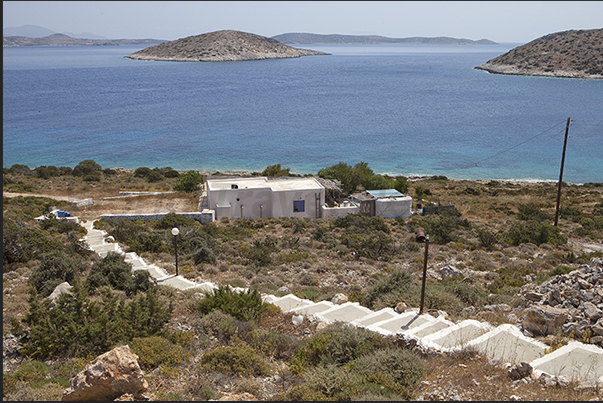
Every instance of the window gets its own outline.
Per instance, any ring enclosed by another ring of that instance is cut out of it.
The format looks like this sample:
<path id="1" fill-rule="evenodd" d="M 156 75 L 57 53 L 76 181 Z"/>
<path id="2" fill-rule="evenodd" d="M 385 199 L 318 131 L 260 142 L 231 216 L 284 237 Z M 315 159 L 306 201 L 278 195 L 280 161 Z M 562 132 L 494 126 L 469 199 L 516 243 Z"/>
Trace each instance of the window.
<path id="1" fill-rule="evenodd" d="M 304 212 L 305 210 L 305 201 L 303 200 L 299 201 L 294 201 L 293 204 L 293 212 Z"/>

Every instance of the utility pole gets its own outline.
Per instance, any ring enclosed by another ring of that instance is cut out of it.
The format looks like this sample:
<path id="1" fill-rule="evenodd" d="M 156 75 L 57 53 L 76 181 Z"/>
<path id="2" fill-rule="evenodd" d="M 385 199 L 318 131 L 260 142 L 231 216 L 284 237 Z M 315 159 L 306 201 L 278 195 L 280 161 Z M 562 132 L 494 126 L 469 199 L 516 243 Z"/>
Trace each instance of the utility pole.
<path id="1" fill-rule="evenodd" d="M 566 149 L 569 129 L 570 123 L 570 118 L 568 117 L 566 126 L 562 157 L 558 186 L 558 189 L 556 205 L 556 210 L 554 222 L 554 226 L 557 226 L 558 222 L 559 211 L 560 203 L 561 192 L 562 180 L 564 165 Z"/>

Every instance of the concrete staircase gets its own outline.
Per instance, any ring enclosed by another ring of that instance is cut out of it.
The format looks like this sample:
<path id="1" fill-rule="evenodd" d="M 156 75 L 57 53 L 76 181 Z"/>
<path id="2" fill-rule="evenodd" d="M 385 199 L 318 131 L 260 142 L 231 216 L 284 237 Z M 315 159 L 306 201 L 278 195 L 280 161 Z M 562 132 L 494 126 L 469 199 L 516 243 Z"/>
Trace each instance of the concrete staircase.
<path id="1" fill-rule="evenodd" d="M 517 326 L 508 324 L 496 326 L 475 320 L 463 320 L 456 323 L 446 319 L 444 311 L 437 317 L 427 313 L 419 314 L 417 309 L 408 309 L 401 314 L 390 308 L 373 311 L 355 302 L 346 302 L 339 305 L 329 301 L 315 302 L 289 294 L 284 296 L 264 295 L 264 301 L 277 305 L 285 312 L 292 312 L 306 320 L 318 320 L 326 323 L 343 322 L 385 335 L 397 335 L 422 348 L 438 352 L 449 352 L 472 348 L 492 360 L 505 363 L 516 364 L 522 362 L 529 363 L 537 377 L 543 375 L 553 378 L 578 381 L 582 383 L 603 386 L 603 348 L 574 341 L 550 353 L 548 346 L 523 334 Z M 112 251 L 123 254 L 126 262 L 132 263 L 133 270 L 148 270 L 152 277 L 160 284 L 169 285 L 180 290 L 196 289 L 200 292 L 210 291 L 218 287 L 207 280 L 200 283 L 188 280 L 181 276 L 170 275 L 154 264 L 149 264 L 134 253 L 125 253 L 114 240 L 103 231 L 94 229 L 92 221 L 81 224 L 89 231 L 84 238 L 92 250 L 102 256 Z"/>

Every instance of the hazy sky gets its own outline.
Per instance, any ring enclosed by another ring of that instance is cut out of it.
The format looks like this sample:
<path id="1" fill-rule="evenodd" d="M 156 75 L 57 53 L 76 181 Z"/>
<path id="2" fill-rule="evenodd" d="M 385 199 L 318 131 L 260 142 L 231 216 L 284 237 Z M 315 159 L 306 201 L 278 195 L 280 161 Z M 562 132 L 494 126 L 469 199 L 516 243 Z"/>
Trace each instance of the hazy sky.
<path id="1" fill-rule="evenodd" d="M 550 33 L 574 29 L 603 28 L 603 1 L 360 1 L 3 1 L 3 28 L 26 25 L 38 25 L 56 32 L 70 32 L 76 34 L 88 32 L 111 39 L 129 38 L 148 38 L 170 40 L 226 29 L 239 30 L 269 37 L 288 32 L 303 32 L 324 34 L 377 35 L 392 37 L 423 36 L 427 37 L 444 36 L 476 40 L 488 39 L 501 43 L 525 43 Z"/>

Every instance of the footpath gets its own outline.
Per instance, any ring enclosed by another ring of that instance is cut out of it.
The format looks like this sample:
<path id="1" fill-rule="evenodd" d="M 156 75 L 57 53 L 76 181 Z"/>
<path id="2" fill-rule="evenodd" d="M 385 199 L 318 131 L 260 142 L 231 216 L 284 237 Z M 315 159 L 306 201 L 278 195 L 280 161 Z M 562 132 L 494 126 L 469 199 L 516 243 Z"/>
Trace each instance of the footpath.
<path id="1" fill-rule="evenodd" d="M 594 345 L 573 341 L 551 352 L 550 347 L 539 341 L 524 335 L 517 326 L 509 324 L 494 326 L 488 323 L 470 319 L 454 322 L 446 319 L 446 313 L 442 312 L 437 317 L 427 313 L 419 314 L 418 308 L 412 308 L 400 313 L 389 307 L 374 312 L 356 302 L 335 303 L 330 301 L 315 302 L 290 294 L 280 297 L 266 293 L 262 298 L 267 302 L 279 306 L 283 312 L 294 312 L 297 320 L 307 317 L 327 323 L 344 322 L 385 335 L 396 335 L 403 338 L 410 344 L 426 350 L 444 353 L 471 348 L 484 355 L 494 362 L 516 365 L 527 362 L 532 368 L 534 375 L 553 381 L 574 381 L 599 387 L 603 386 L 603 349 Z M 196 289 L 200 292 L 208 292 L 218 287 L 208 281 L 199 283 L 191 281 L 179 275 L 170 275 L 161 268 L 146 261 L 132 252 L 125 253 L 118 244 L 105 231 L 93 229 L 94 221 L 89 221 L 82 224 L 87 229 L 87 235 L 83 239 L 93 251 L 104 257 L 108 252 L 116 252 L 124 255 L 125 261 L 131 263 L 134 270 L 147 270 L 157 283 L 168 285 L 180 290 Z"/>

